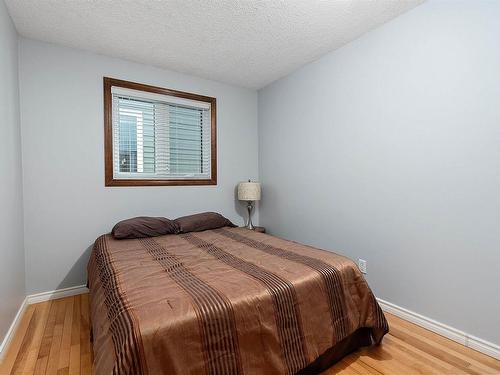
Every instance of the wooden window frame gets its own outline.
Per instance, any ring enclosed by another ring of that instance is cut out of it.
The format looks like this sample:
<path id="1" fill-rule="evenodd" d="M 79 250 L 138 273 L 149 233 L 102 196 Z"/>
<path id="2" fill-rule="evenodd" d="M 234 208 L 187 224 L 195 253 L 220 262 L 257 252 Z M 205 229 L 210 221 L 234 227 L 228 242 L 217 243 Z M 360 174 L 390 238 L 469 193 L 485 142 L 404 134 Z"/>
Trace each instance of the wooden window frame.
<path id="1" fill-rule="evenodd" d="M 217 185 L 217 146 L 216 137 L 217 133 L 216 128 L 216 98 L 154 86 L 106 77 L 103 78 L 104 98 L 104 143 L 105 165 L 105 186 L 180 186 L 203 185 Z M 115 179 L 113 172 L 113 135 L 112 112 L 112 87 L 119 87 L 141 91 L 160 94 L 209 103 L 211 107 L 211 175 L 209 179 Z"/>

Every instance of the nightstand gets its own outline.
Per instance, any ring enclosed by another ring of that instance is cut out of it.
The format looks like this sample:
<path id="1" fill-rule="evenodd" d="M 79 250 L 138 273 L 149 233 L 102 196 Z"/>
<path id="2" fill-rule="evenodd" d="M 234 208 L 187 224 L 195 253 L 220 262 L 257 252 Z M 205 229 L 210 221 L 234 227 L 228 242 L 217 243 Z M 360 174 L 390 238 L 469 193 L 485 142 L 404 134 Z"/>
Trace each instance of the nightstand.
<path id="1" fill-rule="evenodd" d="M 262 233 L 266 233 L 266 231 L 265 227 L 263 227 L 255 226 L 253 230 L 256 232 Z M 242 227 L 245 228 L 247 227 Z"/>

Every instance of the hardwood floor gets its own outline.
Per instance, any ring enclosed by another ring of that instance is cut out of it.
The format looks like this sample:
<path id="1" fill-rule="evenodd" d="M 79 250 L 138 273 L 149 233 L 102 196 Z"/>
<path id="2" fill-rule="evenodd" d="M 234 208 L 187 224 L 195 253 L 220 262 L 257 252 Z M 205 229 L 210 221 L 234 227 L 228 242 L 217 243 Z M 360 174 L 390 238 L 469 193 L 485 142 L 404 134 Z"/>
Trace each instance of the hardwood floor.
<path id="1" fill-rule="evenodd" d="M 90 338 L 88 296 L 85 294 L 28 306 L 15 335 L 0 367 L 0 374 L 54 374 L 58 375 L 69 374 L 92 374 L 92 363 L 93 359 Z M 478 375 L 500 374 L 500 361 L 494 359 L 386 313 L 390 326 L 390 334 L 386 335 L 381 346 L 362 349 L 348 356 L 322 375 L 363 375 L 368 374 L 383 375 L 461 375 L 465 374 Z"/>
<path id="2" fill-rule="evenodd" d="M 55 374 L 59 375 L 68 374 L 92 374 L 92 366 L 93 358 L 90 337 L 88 293 L 76 296 L 45 302 L 28 306 L 17 329 L 16 333 L 0 366 L 0 374 Z"/>

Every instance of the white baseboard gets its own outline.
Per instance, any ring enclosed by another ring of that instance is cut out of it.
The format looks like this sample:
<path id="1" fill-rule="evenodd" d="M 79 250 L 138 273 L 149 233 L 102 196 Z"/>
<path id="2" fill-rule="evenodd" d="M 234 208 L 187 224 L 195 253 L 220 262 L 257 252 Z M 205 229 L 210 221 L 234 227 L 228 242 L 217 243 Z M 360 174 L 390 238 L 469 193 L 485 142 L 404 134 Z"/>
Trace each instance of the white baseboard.
<path id="1" fill-rule="evenodd" d="M 500 346 L 471 335 L 469 335 L 467 339 L 467 346 L 475 350 L 490 356 L 500 361 Z"/>
<path id="2" fill-rule="evenodd" d="M 0 344 L 0 363 L 3 359 L 3 357 L 11 341 L 25 311 L 28 305 L 26 297 L 22 303 L 18 311 L 3 340 Z"/>
<path id="3" fill-rule="evenodd" d="M 465 346 L 500 360 L 500 346 L 471 335 L 442 323 L 414 312 L 378 298 L 377 299 L 382 309 L 382 310 L 399 317 L 414 324 L 448 338 Z"/>
<path id="4" fill-rule="evenodd" d="M 32 304 L 71 296 L 87 293 L 89 289 L 85 285 L 76 286 L 62 289 L 45 292 L 34 294 L 27 296 L 27 300 L 28 304 Z"/>
<path id="5" fill-rule="evenodd" d="M 0 344 L 0 362 L 2 361 L 4 353 L 5 354 L 10 343 L 25 311 L 28 305 L 41 302 L 82 294 L 88 292 L 88 288 L 84 285 L 72 287 L 57 290 L 29 295 L 24 299 L 12 323 L 3 340 Z"/>

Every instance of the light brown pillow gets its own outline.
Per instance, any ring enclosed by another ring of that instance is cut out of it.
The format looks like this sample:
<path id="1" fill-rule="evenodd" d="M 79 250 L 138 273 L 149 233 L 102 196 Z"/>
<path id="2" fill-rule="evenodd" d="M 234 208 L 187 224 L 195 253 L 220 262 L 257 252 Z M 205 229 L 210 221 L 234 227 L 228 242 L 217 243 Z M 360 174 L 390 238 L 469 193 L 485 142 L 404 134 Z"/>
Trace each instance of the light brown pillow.
<path id="1" fill-rule="evenodd" d="M 117 239 L 130 239 L 159 236 L 169 234 L 177 234 L 179 231 L 177 224 L 172 220 L 162 217 L 137 217 L 125 220 L 124 220 L 117 223 L 113 228 L 111 234 Z"/>
<path id="2" fill-rule="evenodd" d="M 220 228 L 227 226 L 232 227 L 236 226 L 229 220 L 223 216 L 217 213 L 213 212 L 205 212 L 202 213 L 186 216 L 175 219 L 174 221 L 178 226 L 180 233 L 196 232 L 201 231 Z"/>

